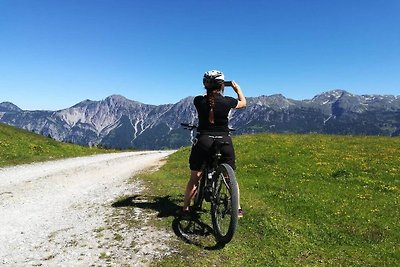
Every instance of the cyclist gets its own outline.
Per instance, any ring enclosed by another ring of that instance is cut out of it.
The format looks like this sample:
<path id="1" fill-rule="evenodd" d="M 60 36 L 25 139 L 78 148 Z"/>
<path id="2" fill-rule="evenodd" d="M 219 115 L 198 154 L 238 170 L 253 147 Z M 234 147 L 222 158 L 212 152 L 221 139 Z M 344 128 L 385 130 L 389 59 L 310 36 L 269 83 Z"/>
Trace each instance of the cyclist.
<path id="1" fill-rule="evenodd" d="M 194 98 L 194 104 L 197 110 L 199 123 L 197 130 L 198 134 L 192 147 L 189 162 L 191 171 L 189 180 L 186 187 L 183 206 L 179 213 L 184 216 L 188 215 L 190 211 L 189 207 L 194 194 L 199 180 L 202 176 L 202 170 L 209 155 L 209 151 L 214 141 L 210 136 L 223 136 L 222 142 L 230 143 L 221 147 L 222 162 L 228 164 L 234 169 L 236 168 L 235 163 L 235 153 L 231 137 L 229 136 L 228 119 L 229 113 L 231 109 L 238 109 L 246 107 L 246 99 L 239 85 L 233 80 L 231 86 L 237 95 L 237 99 L 223 95 L 224 89 L 224 74 L 220 71 L 216 70 L 206 71 L 203 77 L 203 84 L 206 90 L 206 94 L 198 96 Z M 239 202 L 239 218 L 244 215 Z"/>

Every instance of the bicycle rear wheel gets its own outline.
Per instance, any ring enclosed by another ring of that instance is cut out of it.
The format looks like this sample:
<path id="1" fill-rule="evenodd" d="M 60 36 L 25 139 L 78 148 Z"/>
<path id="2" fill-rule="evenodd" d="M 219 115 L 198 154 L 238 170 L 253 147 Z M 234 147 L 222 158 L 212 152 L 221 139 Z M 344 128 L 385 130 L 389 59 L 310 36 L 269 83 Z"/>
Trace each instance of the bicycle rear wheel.
<path id="1" fill-rule="evenodd" d="M 224 164 L 219 165 L 216 172 L 215 185 L 215 191 L 213 195 L 211 214 L 213 226 L 216 238 L 221 243 L 228 243 L 232 239 L 236 229 L 238 221 L 238 188 L 234 171 L 228 164 L 222 163 Z"/>

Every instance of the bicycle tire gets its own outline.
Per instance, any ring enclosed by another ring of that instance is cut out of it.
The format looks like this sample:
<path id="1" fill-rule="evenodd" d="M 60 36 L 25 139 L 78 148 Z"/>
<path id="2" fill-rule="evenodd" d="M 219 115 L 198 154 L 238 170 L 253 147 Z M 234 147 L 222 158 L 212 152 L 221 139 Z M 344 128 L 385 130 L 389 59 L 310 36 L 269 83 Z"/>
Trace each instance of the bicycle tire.
<path id="1" fill-rule="evenodd" d="M 230 165 L 223 163 L 217 167 L 215 183 L 215 192 L 213 193 L 213 197 L 211 211 L 211 216 L 214 230 L 217 241 L 224 244 L 229 243 L 232 239 L 236 230 L 238 221 L 238 187 L 234 171 Z"/>

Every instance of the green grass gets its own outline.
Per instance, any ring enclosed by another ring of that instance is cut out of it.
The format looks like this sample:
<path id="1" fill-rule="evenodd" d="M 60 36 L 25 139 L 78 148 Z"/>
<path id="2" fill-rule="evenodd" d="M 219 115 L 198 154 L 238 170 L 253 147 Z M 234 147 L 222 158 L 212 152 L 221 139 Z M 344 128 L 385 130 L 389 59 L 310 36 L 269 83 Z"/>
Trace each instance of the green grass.
<path id="1" fill-rule="evenodd" d="M 241 192 L 241 203 L 246 213 L 244 218 L 239 220 L 239 226 L 233 240 L 223 248 L 210 249 L 215 243 L 214 238 L 198 236 L 196 244 L 190 244 L 178 238 L 172 244 L 177 247 L 179 252 L 156 263 L 161 266 L 204 266 L 212 264 L 227 266 L 400 266 L 400 187 L 400 138 L 378 137 L 360 137 L 317 135 L 262 134 L 258 135 L 239 136 L 234 139 L 238 165 L 237 174 Z M 174 224 L 173 209 L 182 204 L 183 193 L 188 177 L 188 159 L 190 148 L 184 148 L 169 157 L 167 163 L 157 172 L 142 176 L 148 183 L 148 197 L 155 201 L 146 207 L 159 211 L 159 218 L 152 223 L 171 230 Z M 201 215 L 201 220 L 210 226 L 208 213 Z"/>
<path id="2" fill-rule="evenodd" d="M 0 167 L 19 164 L 56 159 L 68 157 L 73 157 L 111 152 L 103 149 L 84 147 L 71 144 L 62 143 L 46 137 L 10 126 L 0 123 Z"/>

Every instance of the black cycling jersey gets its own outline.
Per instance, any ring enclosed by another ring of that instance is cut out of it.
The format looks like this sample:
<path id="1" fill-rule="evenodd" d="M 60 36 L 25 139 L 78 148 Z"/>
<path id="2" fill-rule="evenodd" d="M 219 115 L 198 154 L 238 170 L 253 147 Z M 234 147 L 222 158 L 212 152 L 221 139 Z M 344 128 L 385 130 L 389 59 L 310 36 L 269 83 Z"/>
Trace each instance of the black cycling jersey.
<path id="1" fill-rule="evenodd" d="M 229 132 L 228 123 L 228 116 L 231 109 L 236 107 L 238 103 L 237 99 L 231 97 L 219 95 L 215 95 L 214 118 L 214 124 L 211 124 L 208 119 L 209 113 L 209 108 L 206 96 L 197 96 L 194 100 L 194 104 L 197 110 L 198 114 L 199 121 L 198 132 Z"/>

